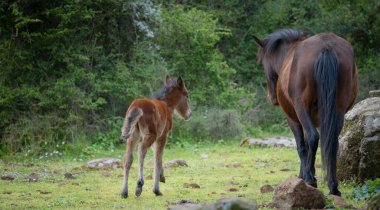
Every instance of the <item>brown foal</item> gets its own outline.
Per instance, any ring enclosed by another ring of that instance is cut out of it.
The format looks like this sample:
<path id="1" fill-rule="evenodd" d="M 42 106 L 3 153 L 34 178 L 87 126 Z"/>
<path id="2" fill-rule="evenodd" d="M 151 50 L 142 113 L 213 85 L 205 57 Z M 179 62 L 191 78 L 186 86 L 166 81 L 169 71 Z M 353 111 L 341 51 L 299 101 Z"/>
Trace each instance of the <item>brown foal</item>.
<path id="1" fill-rule="evenodd" d="M 133 160 L 133 152 L 135 143 L 138 142 L 138 176 L 137 187 L 135 193 L 136 196 L 140 196 L 142 192 L 142 188 L 144 184 L 143 169 L 143 162 L 148 148 L 152 146 L 155 159 L 154 172 L 154 179 L 153 192 L 158 196 L 162 195 L 159 189 L 159 182 L 165 182 L 162 159 L 164 149 L 167 137 L 173 125 L 173 113 L 176 112 L 181 117 L 186 120 L 191 116 L 191 109 L 189 105 L 188 92 L 181 77 L 174 79 L 167 76 L 165 80 L 165 84 L 160 93 L 159 93 L 151 99 L 135 99 L 129 107 L 121 131 L 121 138 L 127 141 L 127 146 L 124 161 L 124 168 L 125 170 L 121 195 L 122 198 L 128 198 L 128 179 L 129 173 Z"/>

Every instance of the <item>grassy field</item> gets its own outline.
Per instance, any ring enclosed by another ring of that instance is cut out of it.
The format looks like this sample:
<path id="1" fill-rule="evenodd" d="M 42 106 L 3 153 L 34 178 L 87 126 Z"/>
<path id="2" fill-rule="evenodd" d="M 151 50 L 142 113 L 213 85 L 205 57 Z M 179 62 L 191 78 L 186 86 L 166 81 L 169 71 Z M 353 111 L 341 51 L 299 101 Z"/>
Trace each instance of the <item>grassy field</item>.
<path id="1" fill-rule="evenodd" d="M 14 162 L 8 159 L 0 161 L 0 175 L 7 174 L 12 174 L 17 177 L 12 181 L 0 180 L 0 209 L 28 209 L 32 208 L 43 209 L 142 209 L 166 209 L 170 206 L 182 200 L 187 200 L 199 203 L 205 203 L 214 201 L 223 197 L 241 197 L 245 199 L 255 200 L 260 205 L 268 203 L 272 200 L 273 193 L 260 194 L 260 187 L 265 184 L 275 185 L 287 178 L 297 176 L 299 166 L 297 153 L 295 149 L 277 148 L 239 147 L 237 141 L 224 144 L 189 145 L 185 148 L 177 146 L 165 149 L 164 161 L 175 159 L 182 159 L 187 161 L 190 167 L 170 168 L 165 168 L 166 182 L 159 185 L 164 196 L 156 197 L 152 192 L 153 180 L 146 178 L 142 196 L 137 198 L 134 195 L 137 174 L 136 155 L 129 182 L 130 197 L 124 200 L 119 197 L 122 181 L 123 169 L 109 170 L 90 170 L 81 166 L 91 159 L 75 160 L 70 157 L 60 159 L 40 160 L 26 160 Z M 356 203 L 348 197 L 353 189 L 355 183 L 340 183 L 340 189 L 345 200 L 357 207 L 364 203 Z M 148 151 L 145 163 L 145 177 L 153 174 L 153 160 L 151 151 Z M 105 156 L 119 158 L 123 155 L 123 149 L 119 148 L 113 152 L 99 154 L 98 158 Z M 39 178 L 38 182 L 29 182 L 25 177 L 34 172 L 38 174 Z M 195 183 L 199 185 L 200 189 L 184 188 L 184 183 Z M 327 186 L 320 180 L 319 187 L 324 193 L 328 193 Z M 74 179 L 66 179 L 63 174 L 67 172 L 73 173 Z M 317 166 L 317 176 L 322 177 L 321 168 Z M 201 158 L 201 154 L 207 154 L 209 158 Z M 317 165 L 320 165 L 320 157 L 318 153 Z"/>

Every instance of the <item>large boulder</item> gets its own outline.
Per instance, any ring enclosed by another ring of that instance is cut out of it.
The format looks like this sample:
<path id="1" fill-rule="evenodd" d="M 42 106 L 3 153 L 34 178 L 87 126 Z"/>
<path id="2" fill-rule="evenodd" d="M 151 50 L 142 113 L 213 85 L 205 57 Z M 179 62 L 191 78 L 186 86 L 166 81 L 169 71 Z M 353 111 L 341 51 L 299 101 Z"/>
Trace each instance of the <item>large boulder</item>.
<path id="1" fill-rule="evenodd" d="M 380 177 L 380 97 L 373 97 L 364 100 L 356 104 L 345 116 L 345 123 L 339 141 L 339 147 L 337 167 L 337 173 L 338 179 L 355 179 L 362 181 L 365 179 L 370 179 Z"/>
<path id="2" fill-rule="evenodd" d="M 272 204 L 275 208 L 284 209 L 323 209 L 326 204 L 326 200 L 322 192 L 315 188 L 306 184 L 302 179 L 296 178 L 290 178 L 280 183 L 276 186 Z"/>

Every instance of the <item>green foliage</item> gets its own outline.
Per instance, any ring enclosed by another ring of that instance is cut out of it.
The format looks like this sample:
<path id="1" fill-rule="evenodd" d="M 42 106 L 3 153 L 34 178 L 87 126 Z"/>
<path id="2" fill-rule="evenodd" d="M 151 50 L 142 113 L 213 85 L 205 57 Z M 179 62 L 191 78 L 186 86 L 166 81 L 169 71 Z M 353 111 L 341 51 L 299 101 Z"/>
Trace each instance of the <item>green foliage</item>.
<path id="1" fill-rule="evenodd" d="M 380 27 L 379 4 L 376 0 L 356 1 L 303 1 L 289 0 L 249 1 L 231 0 L 222 2 L 189 0 L 185 1 L 153 1 L 149 0 L 135 1 L 110 0 L 80 1 L 69 0 L 57 1 L 30 0 L 14 1 L 0 1 L 0 154 L 16 153 L 25 150 L 32 154 L 42 155 L 68 151 L 83 151 L 78 145 L 93 145 L 86 154 L 93 154 L 104 148 L 112 148 L 120 126 L 118 123 L 132 100 L 138 97 L 148 97 L 158 90 L 166 74 L 183 77 L 190 92 L 190 100 L 195 112 L 193 122 L 177 123 L 182 128 L 173 131 L 173 138 L 187 141 L 235 136 L 228 131 L 218 136 L 212 135 L 210 125 L 222 123 L 223 119 L 215 118 L 216 123 L 205 120 L 203 116 L 212 117 L 200 110 L 230 110 L 238 126 L 230 130 L 247 135 L 261 136 L 269 132 L 282 133 L 289 132 L 282 112 L 268 103 L 266 96 L 266 81 L 262 68 L 255 61 L 258 48 L 251 35 L 256 35 L 261 38 L 278 29 L 288 27 L 308 30 L 310 33 L 333 32 L 345 38 L 353 45 L 359 72 L 359 100 L 367 97 L 369 89 L 380 89 Z M 56 148 L 61 142 L 68 142 L 64 147 Z"/>
<path id="2" fill-rule="evenodd" d="M 218 26 L 217 20 L 213 15 L 201 10 L 193 8 L 187 9 L 181 6 L 171 6 L 162 10 L 163 21 L 160 29 L 161 35 L 158 40 L 161 54 L 168 64 L 169 71 L 173 73 L 184 77 L 190 90 L 190 94 L 192 99 L 196 105 L 204 106 L 217 105 L 222 106 L 223 104 L 216 100 L 215 93 L 220 93 L 231 88 L 229 77 L 235 73 L 235 70 L 230 67 L 225 60 L 223 54 L 214 46 L 219 42 L 222 37 L 230 35 L 229 31 Z"/>
<path id="3" fill-rule="evenodd" d="M 376 179 L 372 180 L 366 180 L 364 184 L 353 189 L 351 196 L 352 199 L 356 201 L 367 200 L 374 196 L 376 193 L 380 192 L 380 179 Z"/>

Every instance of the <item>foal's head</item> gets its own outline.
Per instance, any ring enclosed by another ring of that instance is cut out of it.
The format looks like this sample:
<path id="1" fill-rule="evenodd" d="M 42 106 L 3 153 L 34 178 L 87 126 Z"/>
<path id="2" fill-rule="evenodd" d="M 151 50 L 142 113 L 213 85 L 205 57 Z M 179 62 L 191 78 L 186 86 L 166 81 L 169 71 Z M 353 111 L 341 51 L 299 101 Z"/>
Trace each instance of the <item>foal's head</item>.
<path id="1" fill-rule="evenodd" d="M 188 90 L 187 89 L 184 82 L 181 77 L 176 78 L 178 79 L 173 78 L 173 79 L 168 76 L 166 76 L 164 87 L 162 88 L 161 92 L 157 94 L 154 98 L 165 101 L 168 105 L 170 107 L 174 109 L 177 114 L 181 117 L 186 120 L 190 118 L 192 111 L 189 104 Z"/>

